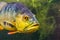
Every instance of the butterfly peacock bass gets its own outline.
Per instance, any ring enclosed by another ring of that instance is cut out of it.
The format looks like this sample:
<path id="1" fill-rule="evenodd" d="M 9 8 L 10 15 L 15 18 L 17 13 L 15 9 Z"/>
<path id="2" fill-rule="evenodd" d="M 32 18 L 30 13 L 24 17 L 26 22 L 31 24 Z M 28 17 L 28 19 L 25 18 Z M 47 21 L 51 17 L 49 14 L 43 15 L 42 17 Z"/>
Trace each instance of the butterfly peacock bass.
<path id="1" fill-rule="evenodd" d="M 3 29 L 8 30 L 9 30 L 8 34 L 22 33 L 32 33 L 38 30 L 39 28 L 39 24 L 35 16 L 27 7 L 20 3 L 14 2 L 10 3 L 0 3 L 3 5 L 0 9 L 1 9 L 0 12 L 0 30 L 5 30 Z M 0 6 L 1 6 L 1 5 L 0 4 Z"/>

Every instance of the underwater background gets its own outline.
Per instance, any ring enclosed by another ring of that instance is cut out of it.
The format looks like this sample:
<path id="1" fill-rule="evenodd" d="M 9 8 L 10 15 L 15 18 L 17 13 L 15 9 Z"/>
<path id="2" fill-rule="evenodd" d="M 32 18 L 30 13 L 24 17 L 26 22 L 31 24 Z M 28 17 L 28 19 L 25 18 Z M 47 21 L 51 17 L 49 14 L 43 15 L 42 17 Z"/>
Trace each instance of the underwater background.
<path id="1" fill-rule="evenodd" d="M 0 0 L 0 2 L 4 1 L 9 2 L 20 2 L 27 6 L 28 9 L 29 7 L 29 11 L 30 9 L 32 13 L 36 15 L 36 19 L 37 17 L 39 24 L 40 22 L 40 28 L 37 32 L 30 34 L 18 34 L 20 33 L 12 35 L 7 35 L 7 31 L 6 30 L 0 31 L 0 40 L 60 40 L 60 0 Z"/>

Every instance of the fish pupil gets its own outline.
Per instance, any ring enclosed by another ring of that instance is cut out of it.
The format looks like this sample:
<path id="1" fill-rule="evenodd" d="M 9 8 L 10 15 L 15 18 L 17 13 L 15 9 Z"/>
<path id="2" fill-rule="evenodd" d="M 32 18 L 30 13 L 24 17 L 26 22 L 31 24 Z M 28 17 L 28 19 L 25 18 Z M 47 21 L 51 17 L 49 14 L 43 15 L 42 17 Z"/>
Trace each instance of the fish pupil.
<path id="1" fill-rule="evenodd" d="M 28 17 L 24 17 L 25 21 L 26 20 L 30 19 Z"/>

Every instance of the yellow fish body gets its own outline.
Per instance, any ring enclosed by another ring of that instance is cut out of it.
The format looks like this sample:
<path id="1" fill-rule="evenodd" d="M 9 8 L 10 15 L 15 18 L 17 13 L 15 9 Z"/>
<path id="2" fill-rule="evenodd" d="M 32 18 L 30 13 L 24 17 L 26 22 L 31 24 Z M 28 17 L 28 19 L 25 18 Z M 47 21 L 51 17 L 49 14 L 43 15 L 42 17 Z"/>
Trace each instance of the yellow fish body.
<path id="1" fill-rule="evenodd" d="M 5 6 L 1 9 L 0 16 L 0 29 L 2 30 L 6 29 L 4 30 L 8 30 L 11 31 L 7 33 L 9 34 L 20 33 L 32 33 L 38 30 L 39 28 L 39 24 L 37 20 L 36 19 L 35 15 L 29 10 L 28 11 L 28 7 L 27 9 L 23 4 L 19 3 L 9 3 L 5 4 L 7 6 Z"/>

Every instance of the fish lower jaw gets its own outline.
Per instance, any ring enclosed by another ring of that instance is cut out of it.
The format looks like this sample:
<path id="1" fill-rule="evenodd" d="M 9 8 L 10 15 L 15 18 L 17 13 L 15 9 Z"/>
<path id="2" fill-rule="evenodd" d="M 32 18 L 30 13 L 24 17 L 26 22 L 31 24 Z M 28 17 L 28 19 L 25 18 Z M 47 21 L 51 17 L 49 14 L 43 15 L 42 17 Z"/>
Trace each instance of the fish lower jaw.
<path id="1" fill-rule="evenodd" d="M 19 30 L 16 32 L 20 33 L 27 34 L 36 32 L 39 28 L 38 26 L 36 27 L 32 27 L 25 30 Z"/>

